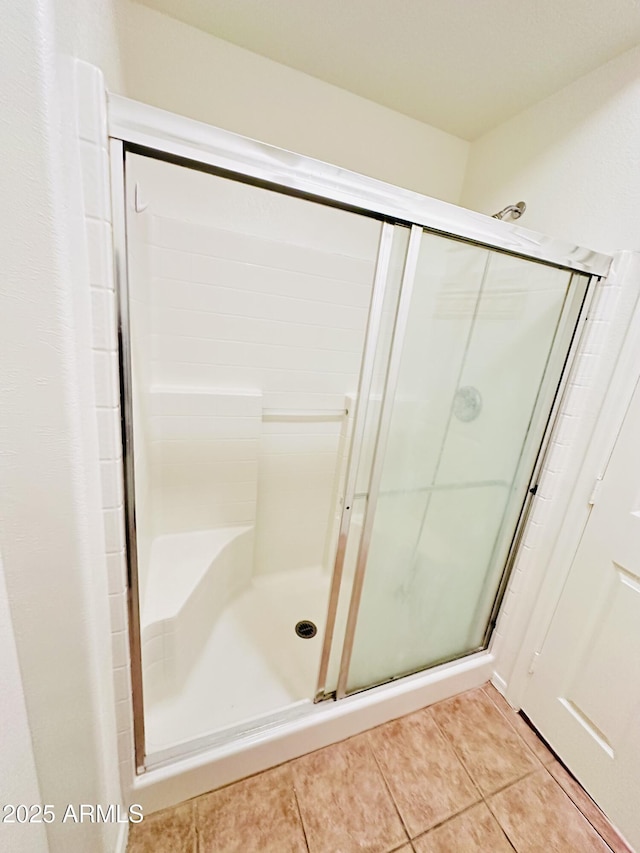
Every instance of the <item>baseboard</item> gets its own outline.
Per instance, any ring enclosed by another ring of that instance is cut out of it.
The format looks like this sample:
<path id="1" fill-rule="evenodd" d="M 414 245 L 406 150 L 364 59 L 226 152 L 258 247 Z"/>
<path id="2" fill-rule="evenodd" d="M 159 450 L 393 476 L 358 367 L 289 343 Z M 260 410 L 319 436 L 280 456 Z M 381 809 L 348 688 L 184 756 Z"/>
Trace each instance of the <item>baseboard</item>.
<path id="1" fill-rule="evenodd" d="M 493 685 L 498 691 L 502 696 L 506 698 L 507 686 L 506 682 L 502 677 L 495 673 L 494 673 L 490 680 Z"/>
<path id="2" fill-rule="evenodd" d="M 118 836 L 114 850 L 114 853 L 126 853 L 129 829 L 129 822 L 119 824 L 119 829 Z"/>

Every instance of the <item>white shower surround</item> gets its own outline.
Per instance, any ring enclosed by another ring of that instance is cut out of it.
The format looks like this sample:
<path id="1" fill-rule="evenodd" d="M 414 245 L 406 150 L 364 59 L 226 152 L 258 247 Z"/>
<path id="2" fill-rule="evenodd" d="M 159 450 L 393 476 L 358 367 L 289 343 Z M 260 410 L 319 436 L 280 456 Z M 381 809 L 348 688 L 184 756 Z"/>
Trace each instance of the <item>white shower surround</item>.
<path id="1" fill-rule="evenodd" d="M 149 579 L 141 617 L 141 638 L 144 690 L 150 702 L 159 701 L 169 689 L 179 690 L 180 675 L 190 669 L 206 639 L 201 626 L 214 624 L 230 602 L 239 596 L 250 584 L 254 542 L 253 526 L 237 526 L 217 529 L 165 535 L 154 540 L 151 551 Z M 162 747 L 158 745 L 149 750 L 153 752 Z M 181 571 L 176 575 L 177 564 Z"/>
<path id="2" fill-rule="evenodd" d="M 120 423 L 111 221 L 109 201 L 106 100 L 101 71 L 86 63 L 76 61 L 79 134 L 81 138 L 86 237 L 90 260 L 96 393 L 96 414 L 99 425 L 104 514 L 113 639 L 113 656 L 120 768 L 125 800 L 141 802 L 148 813 L 256 772 L 477 685 L 492 677 L 504 687 L 524 675 L 515 665 L 528 653 L 522 645 L 526 627 L 521 625 L 522 614 L 531 611 L 545 575 L 545 563 L 555 541 L 571 489 L 580 469 L 636 299 L 629 272 L 634 260 L 621 256 L 606 282 L 598 287 L 566 390 L 541 479 L 540 488 L 505 599 L 497 631 L 487 651 L 329 705 L 312 706 L 307 715 L 275 725 L 271 730 L 193 755 L 136 776 L 134 768 L 130 659 L 127 646 L 126 565 L 124 546 L 124 513 L 121 478 L 122 452 L 119 429 Z"/>

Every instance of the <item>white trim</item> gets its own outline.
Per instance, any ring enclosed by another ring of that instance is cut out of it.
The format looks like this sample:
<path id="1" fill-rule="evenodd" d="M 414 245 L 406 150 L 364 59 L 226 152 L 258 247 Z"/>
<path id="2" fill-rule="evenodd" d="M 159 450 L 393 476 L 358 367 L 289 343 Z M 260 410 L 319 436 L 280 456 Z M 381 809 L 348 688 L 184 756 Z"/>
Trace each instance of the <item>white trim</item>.
<path id="1" fill-rule="evenodd" d="M 108 131 L 110 136 L 125 142 L 242 175 L 352 208 L 419 225 L 444 234 L 464 238 L 483 245 L 579 271 L 602 276 L 607 275 L 612 260 L 609 256 L 508 223 L 301 155 L 116 95 L 109 95 Z"/>
<path id="2" fill-rule="evenodd" d="M 495 672 L 490 680 L 493 685 L 501 694 L 501 695 L 505 696 L 507 690 L 507 686 L 504 680 L 497 674 Z"/>
<path id="3" fill-rule="evenodd" d="M 119 824 L 118 835 L 114 851 L 114 853 L 126 853 L 129 833 L 129 822 Z"/>
<path id="4" fill-rule="evenodd" d="M 542 645 L 591 510 L 589 500 L 594 481 L 604 470 L 640 370 L 640 311 L 637 306 L 640 287 L 640 253 L 623 252 L 616 254 L 609 279 L 601 285 L 587 323 L 587 332 L 571 371 L 568 390 L 552 439 L 551 453 L 547 457 L 540 481 L 539 500 L 530 518 L 507 594 L 513 597 L 503 608 L 491 648 L 496 656 L 496 672 L 492 680 L 500 682 L 507 698 L 514 707 L 519 708 L 528 683 L 530 663 Z"/>
<path id="5" fill-rule="evenodd" d="M 112 236 L 112 210 L 110 198 L 106 92 L 102 73 L 99 68 L 76 58 L 73 62 L 76 124 L 80 154 L 79 166 L 83 192 L 83 228 L 88 264 L 85 294 L 79 293 L 78 298 L 91 298 L 92 342 L 92 359 L 94 372 L 93 405 L 98 437 L 97 456 L 91 463 L 98 466 L 103 483 L 116 484 L 110 493 L 103 493 L 101 503 L 103 528 L 102 563 L 95 566 L 94 573 L 104 572 L 109 596 L 113 705 L 104 711 L 107 722 L 112 723 L 112 741 L 105 745 L 105 767 L 109 767 L 116 749 L 120 766 L 118 800 L 126 800 L 131 781 L 131 734 L 133 724 L 127 634 L 127 569 L 122 530 L 123 510 L 120 498 L 121 492 L 122 451 L 120 435 L 119 388 L 117 365 L 118 342 L 115 322 L 113 269 L 111 264 Z M 116 827 L 112 826 L 105 837 L 105 843 L 111 845 L 116 837 Z M 112 800 L 117 798 L 114 790 Z"/>

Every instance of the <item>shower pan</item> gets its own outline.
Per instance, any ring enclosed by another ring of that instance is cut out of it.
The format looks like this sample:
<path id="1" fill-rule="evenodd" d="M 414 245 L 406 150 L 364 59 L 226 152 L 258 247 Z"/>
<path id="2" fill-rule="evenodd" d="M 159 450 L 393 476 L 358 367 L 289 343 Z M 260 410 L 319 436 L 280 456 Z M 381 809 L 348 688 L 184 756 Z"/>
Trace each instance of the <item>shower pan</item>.
<path id="1" fill-rule="evenodd" d="M 596 280 L 607 272 L 608 258 L 296 155 L 120 99 L 112 99 L 111 142 L 116 258 L 119 283 L 122 397 L 137 766 L 142 769 L 282 726 L 378 686 L 488 650 L 585 310 Z"/>

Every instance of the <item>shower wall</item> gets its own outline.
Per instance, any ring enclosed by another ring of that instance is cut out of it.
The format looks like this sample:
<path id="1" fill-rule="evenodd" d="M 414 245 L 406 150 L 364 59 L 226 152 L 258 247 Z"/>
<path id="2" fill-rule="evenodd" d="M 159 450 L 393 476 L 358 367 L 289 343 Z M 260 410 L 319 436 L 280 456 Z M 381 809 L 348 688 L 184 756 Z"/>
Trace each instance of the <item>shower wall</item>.
<path id="1" fill-rule="evenodd" d="M 133 355 L 137 493 L 143 498 L 136 517 L 143 541 L 176 534 L 238 526 L 255 526 L 254 576 L 328 564 L 327 526 L 335 513 L 335 490 L 345 433 L 346 409 L 357 385 L 380 228 L 380 223 L 181 167 L 130 154 L 127 163 L 130 192 L 128 219 L 138 241 L 131 272 L 131 319 L 135 344 Z M 140 567 L 143 588 L 149 565 Z"/>

